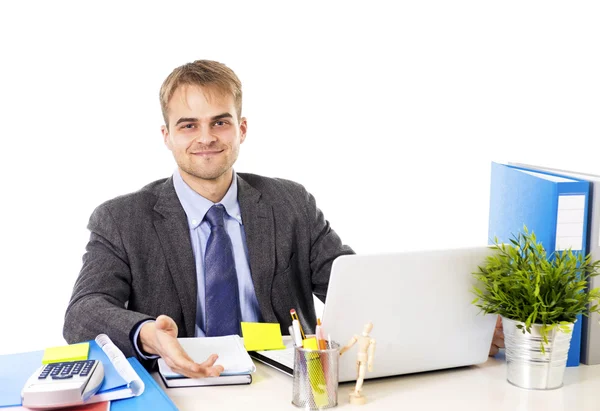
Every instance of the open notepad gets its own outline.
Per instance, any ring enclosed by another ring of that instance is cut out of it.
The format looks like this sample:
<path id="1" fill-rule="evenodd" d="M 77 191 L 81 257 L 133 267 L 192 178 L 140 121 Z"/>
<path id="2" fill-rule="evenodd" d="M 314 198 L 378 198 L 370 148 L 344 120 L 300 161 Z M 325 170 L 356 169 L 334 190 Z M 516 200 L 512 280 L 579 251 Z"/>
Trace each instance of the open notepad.
<path id="1" fill-rule="evenodd" d="M 236 335 L 231 336 L 192 338 L 177 338 L 182 347 L 195 363 L 205 362 L 211 354 L 217 354 L 219 358 L 215 364 L 223 366 L 224 370 L 220 377 L 189 378 L 171 370 L 162 358 L 158 359 L 159 374 L 167 387 L 207 386 L 218 385 L 251 384 L 252 378 L 251 373 L 255 372 L 256 368 L 251 358 L 245 349 L 242 338 Z"/>

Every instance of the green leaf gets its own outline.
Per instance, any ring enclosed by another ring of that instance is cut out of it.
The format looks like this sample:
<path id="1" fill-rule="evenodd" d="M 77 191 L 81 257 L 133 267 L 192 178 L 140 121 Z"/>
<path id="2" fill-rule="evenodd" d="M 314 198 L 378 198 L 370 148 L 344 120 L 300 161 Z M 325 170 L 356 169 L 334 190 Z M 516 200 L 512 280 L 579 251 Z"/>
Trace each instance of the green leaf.
<path id="1" fill-rule="evenodd" d="M 524 225 L 522 231 L 513 234 L 501 244 L 496 236 L 491 247 L 493 253 L 480 263 L 476 272 L 472 273 L 475 283 L 472 289 L 475 298 L 471 302 L 484 313 L 497 314 L 523 323 L 517 327 L 523 332 L 530 332 L 533 324 L 542 324 L 546 333 L 551 331 L 553 326 L 562 324 L 556 329 L 566 333 L 578 314 L 586 314 L 590 312 L 600 312 L 600 288 L 588 289 L 589 279 L 600 274 L 600 261 L 592 261 L 591 256 L 568 249 L 547 253 L 542 243 L 537 241 L 535 234 Z M 547 338 L 545 334 L 543 343 L 547 343 Z"/>

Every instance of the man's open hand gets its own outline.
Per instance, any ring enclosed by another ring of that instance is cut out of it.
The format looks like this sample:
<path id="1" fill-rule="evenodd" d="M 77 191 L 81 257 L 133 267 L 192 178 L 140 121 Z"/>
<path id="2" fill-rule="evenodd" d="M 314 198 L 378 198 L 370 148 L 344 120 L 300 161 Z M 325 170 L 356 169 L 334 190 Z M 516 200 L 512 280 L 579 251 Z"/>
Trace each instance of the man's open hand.
<path id="1" fill-rule="evenodd" d="M 150 354 L 156 354 L 163 358 L 167 365 L 175 372 L 191 378 L 197 378 L 213 376 L 218 376 L 224 371 L 221 365 L 214 365 L 218 357 L 215 353 L 209 356 L 207 360 L 201 363 L 195 363 L 183 349 L 177 339 L 178 329 L 176 324 L 173 319 L 165 315 L 160 315 L 155 322 L 149 322 L 143 325 L 139 334 L 142 350 Z"/>

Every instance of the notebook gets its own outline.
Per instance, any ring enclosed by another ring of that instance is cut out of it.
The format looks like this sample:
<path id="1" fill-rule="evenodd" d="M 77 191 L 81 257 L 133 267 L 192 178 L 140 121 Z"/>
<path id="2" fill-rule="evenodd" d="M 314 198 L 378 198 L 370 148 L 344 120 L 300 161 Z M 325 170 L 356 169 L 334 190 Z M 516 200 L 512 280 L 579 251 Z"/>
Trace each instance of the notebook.
<path id="1" fill-rule="evenodd" d="M 223 366 L 224 370 L 220 377 L 189 378 L 173 371 L 162 358 L 158 358 L 159 374 L 166 386 L 170 388 L 177 387 L 203 386 L 224 385 L 250 384 L 252 380 L 251 374 L 257 369 L 244 346 L 242 338 L 236 335 L 229 336 L 190 338 L 177 338 L 182 347 L 194 362 L 202 363 L 212 354 L 217 354 L 218 358 L 215 364 Z"/>
<path id="2" fill-rule="evenodd" d="M 164 374 L 160 373 L 161 379 L 167 388 L 195 387 L 208 386 L 233 385 L 244 385 L 251 384 L 252 380 L 252 374 L 244 374 L 225 376 L 198 378 L 189 378 L 185 377 L 175 378 L 165 378 Z"/>

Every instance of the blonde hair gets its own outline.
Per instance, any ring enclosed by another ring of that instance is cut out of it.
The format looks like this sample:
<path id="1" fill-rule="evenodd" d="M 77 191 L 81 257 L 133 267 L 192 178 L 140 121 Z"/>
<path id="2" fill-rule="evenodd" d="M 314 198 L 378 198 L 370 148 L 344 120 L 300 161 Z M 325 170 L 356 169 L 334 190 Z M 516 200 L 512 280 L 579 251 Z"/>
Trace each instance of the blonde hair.
<path id="1" fill-rule="evenodd" d="M 161 87 L 160 92 L 160 100 L 161 108 L 165 124 L 168 129 L 168 104 L 176 90 L 183 85 L 188 85 L 199 86 L 219 94 L 233 96 L 238 119 L 241 117 L 242 101 L 242 97 L 241 82 L 237 76 L 230 68 L 223 64 L 215 61 L 207 60 L 198 60 L 178 67 L 166 78 Z"/>

